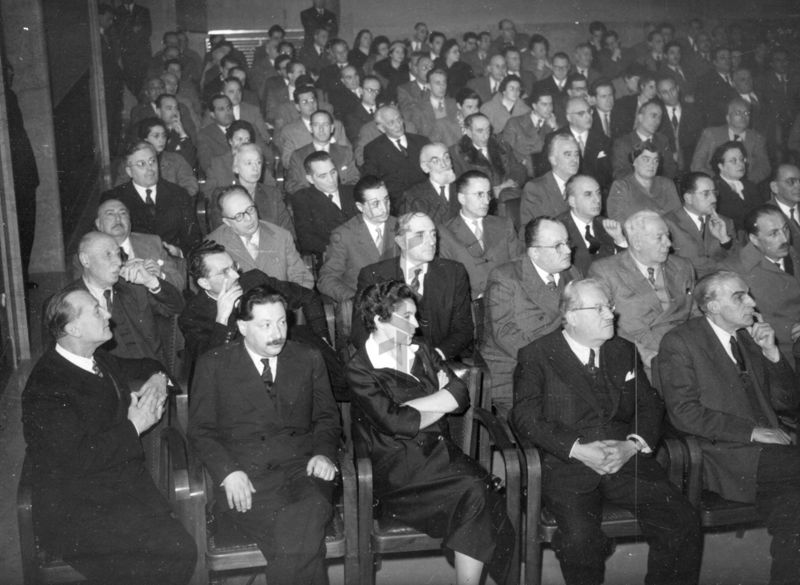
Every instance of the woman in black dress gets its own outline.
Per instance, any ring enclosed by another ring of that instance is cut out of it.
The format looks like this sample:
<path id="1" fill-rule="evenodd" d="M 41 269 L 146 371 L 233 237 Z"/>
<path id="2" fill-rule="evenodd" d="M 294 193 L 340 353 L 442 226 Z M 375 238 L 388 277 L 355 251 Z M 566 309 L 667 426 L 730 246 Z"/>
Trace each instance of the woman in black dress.
<path id="1" fill-rule="evenodd" d="M 357 34 L 354 41 L 353 46 L 348 55 L 348 62 L 360 71 L 363 69 L 370 54 L 373 36 L 369 29 L 361 29 Z"/>
<path id="2" fill-rule="evenodd" d="M 743 143 L 738 141 L 729 141 L 719 146 L 712 155 L 711 166 L 716 173 L 715 184 L 717 191 L 717 213 L 733 220 L 735 229 L 740 236 L 745 232 L 743 217 L 752 209 L 766 202 L 766 198 L 759 191 L 756 185 L 745 178 L 747 167 L 747 154 Z"/>
<path id="3" fill-rule="evenodd" d="M 497 583 L 504 583 L 515 540 L 513 528 L 505 512 L 505 500 L 492 489 L 490 475 L 476 462 L 464 454 L 449 436 L 446 414 L 466 410 L 469 402 L 468 389 L 425 342 L 412 337 L 417 327 L 415 295 L 404 282 L 390 281 L 369 286 L 359 298 L 359 309 L 370 336 L 348 365 L 347 376 L 353 405 L 354 439 L 366 445 L 372 461 L 375 498 L 379 501 L 381 515 L 395 518 L 431 536 L 444 538 L 443 545 L 454 552 L 457 585 L 479 583 L 485 564 Z"/>
<path id="4" fill-rule="evenodd" d="M 396 92 L 398 86 L 410 80 L 408 64 L 406 58 L 406 47 L 404 43 L 400 41 L 395 41 L 390 45 L 388 58 L 376 63 L 373 72 L 380 78 L 384 92 L 383 93 L 384 101 L 391 102 L 396 102 L 397 97 Z"/>
<path id="5" fill-rule="evenodd" d="M 466 87 L 468 81 L 474 77 L 472 69 L 469 65 L 461 61 L 461 54 L 459 45 L 457 39 L 449 39 L 442 47 L 440 57 L 436 59 L 435 68 L 440 68 L 446 71 L 448 75 L 448 80 L 447 95 L 454 98 L 460 90 Z"/>

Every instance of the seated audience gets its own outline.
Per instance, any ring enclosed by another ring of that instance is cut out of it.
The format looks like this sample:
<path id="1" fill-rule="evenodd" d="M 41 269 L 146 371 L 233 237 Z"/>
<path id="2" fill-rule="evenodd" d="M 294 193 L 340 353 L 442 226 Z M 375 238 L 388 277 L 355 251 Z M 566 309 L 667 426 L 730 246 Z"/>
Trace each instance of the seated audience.
<path id="1" fill-rule="evenodd" d="M 566 199 L 569 210 L 556 217 L 565 225 L 573 250 L 573 264 L 582 274 L 586 274 L 592 262 L 597 259 L 612 255 L 628 246 L 620 224 L 614 220 L 602 217 L 602 194 L 599 183 L 589 175 L 578 174 L 570 178 L 565 185 Z"/>
<path id="2" fill-rule="evenodd" d="M 443 70 L 447 76 L 447 95 L 453 99 L 459 91 L 465 88 L 469 80 L 474 77 L 472 69 L 469 65 L 461 60 L 461 49 L 457 39 L 448 39 L 443 45 L 440 54 L 441 56 L 436 61 L 434 66 Z"/>
<path id="3" fill-rule="evenodd" d="M 440 143 L 432 143 L 424 146 L 420 153 L 420 168 L 428 175 L 427 179 L 411 187 L 403 193 L 398 206 L 399 215 L 412 212 L 424 213 L 438 226 L 458 214 L 459 208 L 458 195 L 456 187 L 456 175 L 453 170 L 450 155 L 445 145 Z"/>
<path id="4" fill-rule="evenodd" d="M 210 204 L 214 206 L 213 195 L 218 189 L 232 185 L 236 179 L 233 169 L 233 154 L 242 144 L 255 143 L 255 131 L 249 122 L 242 120 L 236 120 L 229 125 L 225 132 L 226 140 L 229 145 L 229 150 L 223 154 L 213 157 L 209 168 L 206 173 L 206 177 L 203 190 L 207 197 Z M 270 161 L 266 161 L 268 167 Z"/>
<path id="5" fill-rule="evenodd" d="M 570 69 L 570 61 L 568 55 L 562 52 L 557 52 L 552 58 L 549 69 L 550 74 L 546 77 L 541 79 L 534 84 L 533 92 L 540 91 L 553 96 L 553 103 L 554 113 L 559 126 L 563 125 L 565 116 L 565 105 L 568 98 L 567 89 L 567 81 Z"/>
<path id="6" fill-rule="evenodd" d="M 166 138 L 165 151 L 178 154 L 183 157 L 191 168 L 195 169 L 198 163 L 197 154 L 197 133 L 194 127 L 191 127 L 191 115 L 188 122 L 184 123 L 185 115 L 179 103 L 175 97 L 167 94 L 162 94 L 155 100 L 155 116 L 164 122 L 167 132 Z"/>
<path id="7" fill-rule="evenodd" d="M 769 184 L 771 195 L 768 202 L 778 207 L 783 213 L 787 220 L 791 235 L 791 245 L 800 252 L 800 209 L 798 205 L 800 201 L 800 168 L 792 164 L 783 164 L 777 166 L 773 174 L 772 180 Z"/>
<path id="8" fill-rule="evenodd" d="M 726 111 L 729 106 L 730 101 L 736 97 L 736 92 L 733 86 L 730 48 L 723 46 L 717 46 L 713 51 L 711 57 L 711 66 L 707 72 L 698 78 L 696 88 L 696 103 L 703 117 L 703 124 L 705 128 L 725 125 Z"/>
<path id="9" fill-rule="evenodd" d="M 365 267 L 359 272 L 356 296 L 373 284 L 389 280 L 399 280 L 406 283 L 415 294 L 417 317 L 422 336 L 443 359 L 454 359 L 470 351 L 473 339 L 473 321 L 471 313 L 469 279 L 466 271 L 461 263 L 436 257 L 437 241 L 437 230 L 432 220 L 423 213 L 408 213 L 398 218 L 395 241 L 400 249 L 400 257 L 387 259 Z M 353 314 L 352 341 L 358 350 L 362 347 L 368 336 L 361 313 L 356 309 Z"/>
<path id="10" fill-rule="evenodd" d="M 501 415 L 507 416 L 513 401 L 513 377 L 519 350 L 531 342 L 557 329 L 561 321 L 558 311 L 559 296 L 568 282 L 581 277 L 580 272 L 571 265 L 571 252 L 566 227 L 559 221 L 547 215 L 526 223 L 524 234 L 525 253 L 491 271 L 487 282 L 484 302 L 486 319 L 484 337 L 480 350 L 491 373 L 492 385 L 492 403 Z"/>
<path id="11" fill-rule="evenodd" d="M 742 99 L 737 97 L 729 102 L 727 110 L 726 124 L 714 127 L 708 127 L 703 130 L 696 147 L 691 164 L 692 170 L 712 174 L 712 158 L 715 150 L 721 145 L 731 141 L 740 142 L 744 149 L 747 161 L 746 179 L 757 185 L 769 178 L 771 172 L 771 168 L 764 137 L 757 131 L 749 127 L 750 121 L 750 106 Z"/>
<path id="12" fill-rule="evenodd" d="M 292 194 L 290 199 L 295 221 L 299 251 L 303 254 L 313 254 L 320 265 L 323 255 L 333 230 L 358 213 L 352 196 L 353 186 L 339 183 L 339 176 L 331 156 L 322 150 L 308 155 L 304 162 L 306 177 L 310 185 Z"/>
<path id="13" fill-rule="evenodd" d="M 489 210 L 492 197 L 491 185 L 488 176 L 478 171 L 467 171 L 455 181 L 455 190 L 460 208 L 456 215 L 444 221 L 440 227 L 440 253 L 442 258 L 456 260 L 463 264 L 468 273 L 473 300 L 484 296 L 489 273 L 496 267 L 516 258 L 522 251 L 516 232 L 510 219 L 489 215 Z"/>
<path id="14" fill-rule="evenodd" d="M 485 76 L 489 60 L 492 55 L 489 50 L 492 41 L 490 33 L 483 31 L 477 35 L 477 42 L 475 48 L 467 50 L 466 48 L 461 57 L 461 61 L 471 67 L 473 77 L 478 77 Z"/>
<path id="15" fill-rule="evenodd" d="M 358 103 L 344 113 L 344 119 L 346 134 L 350 143 L 357 148 L 360 144 L 362 152 L 362 162 L 363 160 L 363 147 L 364 143 L 360 140 L 361 131 L 364 126 L 374 121 L 374 117 L 378 107 L 377 102 L 378 96 L 380 92 L 380 82 L 378 78 L 374 76 L 365 76 L 361 82 L 360 89 L 361 93 Z"/>
<path id="16" fill-rule="evenodd" d="M 484 569 L 499 583 L 504 583 L 515 545 L 514 530 L 505 512 L 504 498 L 493 489 L 491 475 L 475 461 L 464 454 L 450 437 L 446 414 L 465 411 L 470 401 L 467 388 L 426 340 L 413 337 L 419 323 L 416 317 L 418 297 L 403 280 L 371 284 L 359 297 L 358 310 L 369 337 L 346 368 L 353 402 L 354 440 L 366 446 L 374 466 L 375 496 L 381 500 L 380 514 L 411 526 L 434 537 L 443 538 L 444 546 L 453 552 L 456 580 L 459 585 L 479 582 Z M 406 470 L 401 476 L 396 473 L 399 468 Z"/>
<path id="17" fill-rule="evenodd" d="M 332 115 L 324 110 L 317 110 L 310 119 L 312 142 L 295 150 L 291 156 L 286 178 L 285 188 L 288 193 L 294 193 L 309 186 L 305 162 L 308 156 L 316 152 L 324 152 L 329 155 L 336 169 L 339 181 L 346 185 L 354 185 L 360 177 L 353 155 L 352 148 L 348 145 L 341 145 L 334 140 L 335 121 Z"/>
<path id="18" fill-rule="evenodd" d="M 234 120 L 231 98 L 223 94 L 217 94 L 209 99 L 208 107 L 211 123 L 203 127 L 198 134 L 197 147 L 198 165 L 204 174 L 209 172 L 212 159 L 217 156 L 223 155 L 230 150 L 226 135 L 227 129 Z"/>
<path id="19" fill-rule="evenodd" d="M 661 122 L 657 132 L 667 138 L 677 169 L 678 176 L 688 172 L 691 162 L 702 128 L 700 116 L 694 104 L 682 101 L 682 95 L 678 85 L 672 77 L 662 77 L 657 82 L 657 92 L 662 104 L 662 111 Z"/>
<path id="20" fill-rule="evenodd" d="M 676 255 L 691 261 L 697 277 L 701 278 L 717 270 L 721 262 L 738 250 L 738 237 L 731 219 L 719 215 L 716 210 L 717 195 L 712 178 L 704 173 L 689 173 L 682 180 L 683 205 L 681 209 L 673 211 L 663 216 L 669 228 L 673 251 Z"/>
<path id="21" fill-rule="evenodd" d="M 228 97 L 231 101 L 234 120 L 243 120 L 249 122 L 253 127 L 256 133 L 256 138 L 255 142 L 263 146 L 271 141 L 267 133 L 266 121 L 263 118 L 258 105 L 243 101 L 244 85 L 242 81 L 236 77 L 232 76 L 225 79 L 222 90 L 222 93 Z"/>
<path id="22" fill-rule="evenodd" d="M 467 86 L 478 94 L 483 104 L 488 103 L 499 90 L 500 84 L 507 75 L 507 68 L 505 58 L 499 53 L 491 56 L 485 70 L 485 73 L 468 81 Z"/>
<path id="23" fill-rule="evenodd" d="M 500 135 L 510 118 L 524 115 L 530 112 L 530 107 L 523 102 L 522 95 L 522 86 L 520 78 L 515 75 L 506 75 L 499 85 L 498 90 L 489 101 L 483 103 L 480 110 L 489 120 L 495 134 Z"/>
<path id="24" fill-rule="evenodd" d="M 114 199 L 121 201 L 129 211 L 133 231 L 158 235 L 164 242 L 187 254 L 199 240 L 200 234 L 194 216 L 194 205 L 187 192 L 179 186 L 160 178 L 157 154 L 155 148 L 147 142 L 142 141 L 132 145 L 126 152 L 126 172 L 131 180 L 102 194 L 101 200 Z"/>
<path id="25" fill-rule="evenodd" d="M 611 302 L 616 306 L 617 322 L 619 335 L 635 344 L 649 376 L 653 357 L 657 354 L 660 341 L 666 332 L 687 321 L 692 310 L 692 290 L 695 283 L 694 271 L 689 260 L 669 254 L 670 242 L 668 227 L 659 214 L 650 210 L 643 210 L 630 215 L 624 223 L 624 229 L 629 248 L 622 253 L 595 261 L 590 267 L 588 275 L 601 281 L 609 288 Z"/>
<path id="26" fill-rule="evenodd" d="M 356 66 L 349 64 L 341 68 L 336 68 L 337 79 L 332 89 L 328 93 L 328 97 L 336 115 L 345 125 L 345 129 L 347 133 L 346 120 L 349 113 L 355 110 L 361 102 L 363 91 L 361 88 L 361 74 Z"/>
<path id="27" fill-rule="evenodd" d="M 257 206 L 243 186 L 234 185 L 225 189 L 219 195 L 216 203 L 223 223 L 206 237 L 224 246 L 228 252 L 244 271 L 256 268 L 277 279 L 296 283 L 309 288 L 314 288 L 314 279 L 296 249 L 291 232 L 275 224 L 259 219 Z"/>
<path id="28" fill-rule="evenodd" d="M 122 358 L 153 358 L 166 365 L 170 361 L 159 327 L 157 317 L 171 318 L 183 309 L 183 299 L 180 291 L 146 266 L 144 260 L 128 260 L 123 264 L 119 245 L 114 238 L 103 233 L 92 231 L 83 236 L 79 244 L 78 257 L 81 267 L 81 277 L 68 285 L 67 289 L 88 291 L 97 301 L 100 307 L 110 314 L 112 336 L 103 346 L 109 353 Z"/>
<path id="29" fill-rule="evenodd" d="M 353 199 L 359 213 L 332 231 L 324 256 L 324 262 L 320 270 L 317 286 L 319 291 L 340 303 L 351 299 L 355 296 L 358 276 L 362 268 L 396 256 L 400 253 L 393 237 L 396 231 L 397 219 L 389 215 L 390 202 L 387 189 L 381 180 L 374 176 L 366 175 L 353 187 Z"/>
<path id="30" fill-rule="evenodd" d="M 514 404 L 510 417 L 523 447 L 538 446 L 542 451 L 542 497 L 548 511 L 557 519 L 559 536 L 553 544 L 566 583 L 601 583 L 612 544 L 601 528 L 602 506 L 610 502 L 634 513 L 650 548 L 645 582 L 690 585 L 698 583 L 702 554 L 702 542 L 698 514 L 689 501 L 668 478 L 663 467 L 652 456 L 660 441 L 663 403 L 645 375 L 642 364 L 632 343 L 615 334 L 613 298 L 600 281 L 589 279 L 570 282 L 562 292 L 558 313 L 563 326 L 521 348 L 514 378 Z"/>
<path id="31" fill-rule="evenodd" d="M 735 502 L 754 503 L 772 538 L 770 584 L 788 584 L 796 581 L 800 565 L 800 549 L 797 544 L 800 524 L 800 459 L 797 446 L 778 418 L 778 413 L 795 410 L 800 402 L 796 380 L 789 363 L 777 346 L 774 329 L 755 310 L 756 302 L 748 292 L 748 284 L 735 273 L 717 272 L 704 278 L 695 289 L 694 297 L 703 315 L 677 327 L 664 337 L 658 355 L 659 388 L 663 395 L 670 423 L 679 431 L 698 437 L 703 457 L 703 487 Z"/>
<path id="32" fill-rule="evenodd" d="M 502 133 L 502 140 L 510 146 L 516 158 L 526 169 L 527 177 L 535 177 L 543 174 L 545 166 L 544 156 L 546 136 L 557 129 L 557 124 L 553 110 L 553 100 L 552 95 L 536 90 L 530 98 L 531 110 L 529 114 L 513 117 L 509 119 Z"/>
<path id="33" fill-rule="evenodd" d="M 633 167 L 633 172 L 623 178 L 615 180 L 611 186 L 607 203 L 608 214 L 610 218 L 622 223 L 630 216 L 638 211 L 648 209 L 664 215 L 678 209 L 681 205 L 674 182 L 670 179 L 657 175 L 660 159 L 659 149 L 651 142 L 646 141 L 636 145 L 629 155 L 629 159 Z"/>
<path id="34" fill-rule="evenodd" d="M 167 395 L 166 379 L 158 362 L 150 359 L 118 359 L 99 348 L 111 339 L 108 311 L 86 290 L 65 289 L 51 298 L 44 313 L 44 323 L 55 341 L 33 368 L 22 394 L 22 424 L 32 476 L 38 543 L 45 550 L 61 557 L 85 577 L 97 583 L 187 585 L 195 569 L 197 550 L 194 542 L 170 511 L 170 507 L 147 471 L 140 435 L 158 423 L 164 412 Z M 147 379 L 138 391 L 130 392 L 128 380 Z"/>
<path id="35" fill-rule="evenodd" d="M 286 300 L 268 287 L 258 286 L 243 294 L 236 311 L 236 320 L 242 339 L 217 348 L 201 356 L 196 367 L 189 412 L 188 442 L 210 473 L 215 494 L 214 512 L 218 522 L 240 531 L 255 541 L 267 561 L 266 576 L 269 581 L 282 584 L 323 583 L 327 580 L 325 562 L 325 530 L 333 514 L 332 500 L 337 470 L 335 462 L 341 435 L 339 415 L 320 353 L 311 346 L 287 340 Z"/>
<path id="36" fill-rule="evenodd" d="M 456 109 L 455 119 L 447 117 L 437 119 L 431 137 L 432 142 L 440 142 L 444 144 L 449 148 L 458 142 L 466 132 L 465 119 L 469 116 L 479 112 L 481 104 L 479 95 L 469 88 L 462 88 L 455 97 Z"/>
<path id="37" fill-rule="evenodd" d="M 440 120 L 446 120 L 453 124 L 457 124 L 457 108 L 456 101 L 448 95 L 449 80 L 446 72 L 441 69 L 433 69 L 428 73 L 427 80 L 429 89 L 427 97 L 419 100 L 406 109 L 418 132 L 430 139 L 435 131 Z"/>
<path id="38" fill-rule="evenodd" d="M 600 130 L 593 128 L 592 108 L 585 97 L 573 97 L 566 101 L 566 113 L 567 125 L 561 128 L 556 132 L 573 136 L 578 144 L 580 153 L 580 161 L 579 172 L 591 176 L 596 179 L 605 193 L 611 183 L 612 170 L 611 165 L 611 140 Z M 553 138 L 549 135 L 548 140 Z"/>
<path id="39" fill-rule="evenodd" d="M 401 84 L 397 88 L 397 105 L 403 117 L 410 120 L 412 113 L 412 108 L 419 102 L 420 102 L 425 94 L 429 93 L 429 89 L 427 81 L 429 72 L 433 69 L 433 62 L 428 54 L 424 52 L 415 52 L 411 54 L 409 62 L 409 80 Z"/>
<path id="40" fill-rule="evenodd" d="M 580 150 L 576 140 L 571 134 L 556 134 L 550 140 L 547 149 L 547 154 L 551 169 L 545 174 L 525 183 L 520 204 L 520 221 L 523 228 L 532 220 L 544 216 L 557 216 L 568 211 L 569 207 L 566 201 L 566 183 L 570 178 L 578 173 L 580 161 Z"/>
<path id="41" fill-rule="evenodd" d="M 791 244 L 791 234 L 787 219 L 777 206 L 766 204 L 750 210 L 743 220 L 748 240 L 736 255 L 731 255 L 723 265 L 725 269 L 735 271 L 744 281 L 757 304 L 759 313 L 774 328 L 776 344 L 783 353 L 790 356 L 793 344 L 800 336 L 800 255 Z"/>
<path id="42" fill-rule="evenodd" d="M 635 89 L 633 93 L 625 94 L 615 90 L 619 97 L 615 101 L 612 111 L 612 117 L 611 138 L 614 140 L 631 132 L 637 124 L 637 116 L 642 106 L 651 101 L 657 97 L 655 78 L 653 74 L 645 71 L 634 65 L 626 75 L 624 79 L 634 85 Z"/>

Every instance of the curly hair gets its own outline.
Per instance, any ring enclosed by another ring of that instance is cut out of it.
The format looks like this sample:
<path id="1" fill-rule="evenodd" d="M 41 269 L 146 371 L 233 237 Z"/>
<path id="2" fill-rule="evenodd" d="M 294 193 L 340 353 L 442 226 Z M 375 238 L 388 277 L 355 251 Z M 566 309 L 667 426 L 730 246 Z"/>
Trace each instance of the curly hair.
<path id="1" fill-rule="evenodd" d="M 376 330 L 374 319 L 376 315 L 383 322 L 389 321 L 397 304 L 407 299 L 415 300 L 415 294 L 408 285 L 401 281 L 392 280 L 378 283 L 371 285 L 364 290 L 358 298 L 357 309 L 361 316 L 365 329 L 370 333 Z"/>

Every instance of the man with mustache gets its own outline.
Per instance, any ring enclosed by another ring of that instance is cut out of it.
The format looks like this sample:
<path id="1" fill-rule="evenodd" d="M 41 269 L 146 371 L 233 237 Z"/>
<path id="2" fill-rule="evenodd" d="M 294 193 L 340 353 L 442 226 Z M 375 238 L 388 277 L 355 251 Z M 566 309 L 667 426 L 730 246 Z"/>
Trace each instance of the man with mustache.
<path id="1" fill-rule="evenodd" d="M 763 317 L 775 330 L 775 336 L 779 349 L 788 355 L 795 341 L 800 335 L 800 257 L 791 245 L 791 234 L 787 219 L 776 205 L 766 204 L 752 210 L 745 216 L 744 224 L 748 237 L 748 242 L 737 254 L 724 263 L 723 267 L 738 273 L 747 285 Z"/>
<path id="2" fill-rule="evenodd" d="M 698 583 L 701 557 L 701 538 L 697 514 L 684 496 L 667 479 L 663 468 L 650 455 L 658 443 L 664 404 L 648 382 L 641 361 L 633 344 L 614 334 L 614 308 L 607 288 L 594 278 L 567 283 L 560 298 L 559 311 L 563 326 L 520 349 L 514 380 L 514 404 L 510 418 L 524 447 L 536 445 L 543 451 L 543 499 L 548 510 L 557 518 L 558 528 L 553 543 L 567 585 L 602 583 L 610 542 L 600 528 L 603 503 L 611 502 L 635 513 L 650 547 L 646 583 L 665 585 L 690 585 Z"/>
<path id="3" fill-rule="evenodd" d="M 337 469 L 334 463 L 341 430 L 338 413 L 321 354 L 313 347 L 287 340 L 286 300 L 270 288 L 258 286 L 243 294 L 236 310 L 236 323 L 243 339 L 216 348 L 200 357 L 196 368 L 190 406 L 188 435 L 192 446 L 211 474 L 216 491 L 216 512 L 219 522 L 231 524 L 255 540 L 267 560 L 266 575 L 270 583 L 323 585 L 328 582 L 325 566 L 325 528 L 332 515 L 332 492 Z"/>

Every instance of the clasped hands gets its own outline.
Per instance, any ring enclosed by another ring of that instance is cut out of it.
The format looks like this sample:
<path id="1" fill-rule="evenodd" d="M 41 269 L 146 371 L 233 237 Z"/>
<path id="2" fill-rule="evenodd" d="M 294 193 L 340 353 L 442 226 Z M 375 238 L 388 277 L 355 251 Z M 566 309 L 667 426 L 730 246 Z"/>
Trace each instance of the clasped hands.
<path id="1" fill-rule="evenodd" d="M 576 459 L 600 475 L 616 473 L 638 451 L 636 445 L 630 440 L 603 440 L 584 444 L 576 443 L 572 452 L 572 457 Z"/>
<path id="2" fill-rule="evenodd" d="M 227 501 L 230 509 L 234 509 L 240 512 L 248 512 L 252 506 L 252 494 L 256 491 L 245 471 L 234 471 L 224 478 L 222 485 L 225 490 Z M 319 478 L 325 481 L 333 481 L 339 468 L 325 455 L 314 455 L 308 462 L 306 469 L 307 475 Z"/>
<path id="3" fill-rule="evenodd" d="M 120 270 L 120 277 L 126 281 L 135 284 L 140 284 L 150 289 L 156 289 L 159 285 L 159 278 L 162 272 L 161 266 L 154 259 L 145 259 L 136 258 L 127 260 Z"/>
<path id="4" fill-rule="evenodd" d="M 167 395 L 167 377 L 162 371 L 152 375 L 141 387 L 138 391 L 131 393 L 131 401 L 128 411 L 127 418 L 131 421 L 139 436 L 159 421 L 164 412 Z"/>

